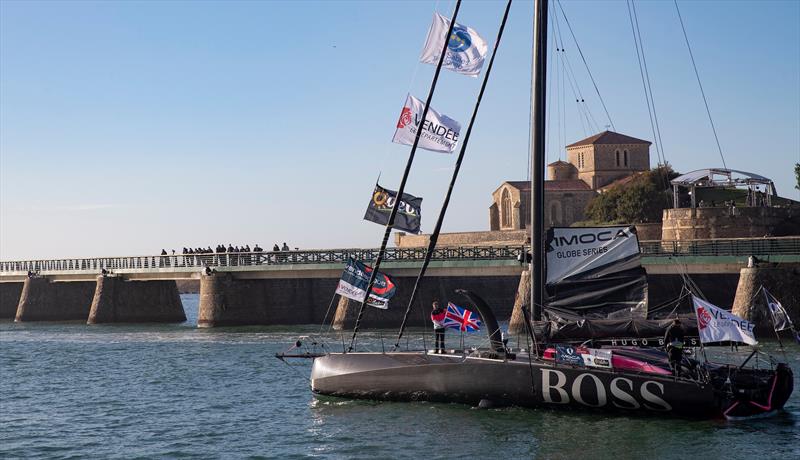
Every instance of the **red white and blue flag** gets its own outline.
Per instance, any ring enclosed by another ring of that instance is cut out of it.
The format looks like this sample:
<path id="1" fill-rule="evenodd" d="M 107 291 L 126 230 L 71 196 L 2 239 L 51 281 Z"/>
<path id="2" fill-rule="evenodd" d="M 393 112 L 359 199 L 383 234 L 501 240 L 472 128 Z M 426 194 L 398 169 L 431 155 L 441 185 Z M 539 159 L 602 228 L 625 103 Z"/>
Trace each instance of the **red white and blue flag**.
<path id="1" fill-rule="evenodd" d="M 457 329 L 463 332 L 473 332 L 479 330 L 481 326 L 481 321 L 477 314 L 464 308 L 456 306 L 452 303 L 448 303 L 445 318 L 443 324 L 445 328 Z"/>

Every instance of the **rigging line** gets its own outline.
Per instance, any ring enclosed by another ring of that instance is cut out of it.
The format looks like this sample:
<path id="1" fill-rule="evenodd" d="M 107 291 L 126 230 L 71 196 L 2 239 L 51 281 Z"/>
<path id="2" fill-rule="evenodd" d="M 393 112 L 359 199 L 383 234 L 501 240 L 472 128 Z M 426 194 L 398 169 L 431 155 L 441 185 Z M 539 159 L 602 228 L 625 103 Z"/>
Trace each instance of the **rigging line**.
<path id="1" fill-rule="evenodd" d="M 334 292 L 328 307 L 322 323 L 321 322 L 320 328 L 317 335 L 321 335 L 329 314 L 337 294 Z M 331 324 L 331 326 L 333 322 L 333 318 Z"/>
<path id="2" fill-rule="evenodd" d="M 692 50 L 680 11 L 678 5 L 677 0 L 674 0 L 674 4 L 676 9 L 687 47 L 689 52 L 694 71 L 701 93 L 712 129 L 712 130 L 724 168 L 727 169 L 726 163 L 711 114 L 701 81 Z"/>
<path id="3" fill-rule="evenodd" d="M 626 4 L 634 42 L 640 73 L 641 80 L 643 87 L 643 91 L 645 96 L 651 129 L 654 140 L 659 163 L 661 162 L 661 153 L 656 132 L 655 123 L 653 117 L 653 111 L 651 107 L 647 84 L 645 79 L 644 68 L 642 62 L 642 57 L 640 53 L 640 45 L 634 24 L 633 14 L 631 8 L 631 0 L 626 0 Z"/>
<path id="4" fill-rule="evenodd" d="M 385 229 L 382 243 L 372 268 L 372 272 L 365 293 L 360 305 L 348 351 L 352 351 L 364 312 L 367 301 L 372 290 L 382 261 L 399 207 L 400 199 L 397 199 L 392 207 Z M 424 121 L 427 116 L 448 47 L 449 43 L 461 4 L 461 0 L 456 0 L 454 11 L 444 38 L 439 58 L 426 101 L 420 119 Z M 421 125 L 417 131 L 397 193 L 397 197 L 403 198 L 404 190 L 421 136 L 423 130 Z"/>
<path id="5" fill-rule="evenodd" d="M 599 125 L 590 110 L 588 105 L 585 101 L 584 97 L 573 68 L 569 59 L 568 55 L 566 55 L 564 46 L 563 45 L 563 37 L 561 40 L 562 45 L 561 47 L 564 51 L 563 57 L 567 65 L 568 74 L 575 83 L 576 87 L 582 103 L 584 105 L 587 112 L 591 117 L 594 124 L 595 129 L 599 132 Z M 557 22 L 556 25 L 559 35 L 561 30 L 561 29 Z"/>
<path id="6" fill-rule="evenodd" d="M 594 78 L 591 72 L 587 61 L 579 45 L 576 37 L 560 0 L 556 0 L 561 11 L 577 49 L 582 60 L 589 75 L 596 92 L 612 129 L 616 131 L 614 124 Z"/>
<path id="7" fill-rule="evenodd" d="M 500 26 L 489 63 L 469 122 L 451 178 L 435 227 L 429 238 L 429 242 L 423 263 L 419 272 L 407 306 L 395 346 L 396 349 L 402 336 L 419 287 L 434 251 L 452 193 L 466 150 L 489 78 L 508 17 L 512 0 L 508 0 Z"/>
<path id="8" fill-rule="evenodd" d="M 631 0 L 631 5 L 633 12 L 634 21 L 636 25 L 636 31 L 641 50 L 642 60 L 644 67 L 644 72 L 646 77 L 648 92 L 649 90 L 650 100 L 653 111 L 653 117 L 655 122 L 655 126 L 658 138 L 658 143 L 660 147 L 661 156 L 665 165 L 667 161 L 663 145 L 660 129 L 660 125 L 658 121 L 657 112 L 654 99 L 649 72 L 646 59 L 643 42 L 639 26 L 638 17 L 634 0 Z"/>
<path id="9" fill-rule="evenodd" d="M 547 85 L 546 124 L 546 126 L 551 127 L 552 99 L 553 86 L 552 81 L 552 74 L 546 76 L 550 79 L 550 84 Z M 545 153 L 549 152 L 552 147 L 552 143 L 550 139 L 552 128 L 546 133 L 545 140 Z M 548 67 L 552 68 L 555 53 L 551 52 L 548 56 Z M 527 154 L 528 162 L 528 181 L 531 181 L 530 168 L 531 155 Z M 532 103 L 529 105 L 531 117 L 530 120 L 531 125 L 533 125 L 533 108 Z M 530 129 L 528 134 L 529 142 L 529 148 L 528 153 L 531 151 L 531 131 Z M 531 93 L 530 91 L 531 101 L 533 100 L 533 80 L 530 83 Z M 535 45 L 535 40 L 531 39 L 531 55 L 533 55 L 533 48 Z M 531 75 L 534 71 L 534 62 L 532 58 L 531 63 Z M 555 30 L 552 30 L 553 37 L 556 42 L 555 35 Z M 535 32 L 532 25 L 532 33 L 536 33 Z"/>

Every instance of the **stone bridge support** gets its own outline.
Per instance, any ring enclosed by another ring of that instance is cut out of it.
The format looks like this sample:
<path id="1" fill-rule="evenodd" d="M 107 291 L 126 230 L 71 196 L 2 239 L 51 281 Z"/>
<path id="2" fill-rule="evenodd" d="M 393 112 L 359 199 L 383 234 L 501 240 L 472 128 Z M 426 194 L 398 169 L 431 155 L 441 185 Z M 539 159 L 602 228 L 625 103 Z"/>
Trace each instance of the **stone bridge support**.
<path id="1" fill-rule="evenodd" d="M 166 323 L 187 321 L 175 281 L 128 281 L 118 276 L 98 276 L 92 302 L 87 321 L 88 324 L 113 323 L 140 323 L 155 322 Z"/>
<path id="2" fill-rule="evenodd" d="M 521 273 L 517 292 L 511 317 L 508 328 L 509 334 L 518 335 L 527 333 L 524 320 L 523 309 L 530 311 L 531 287 L 531 278 L 529 269 Z"/>
<path id="3" fill-rule="evenodd" d="M 5 282 L 0 284 L 0 319 L 12 319 L 15 317 L 23 286 L 22 282 Z"/>
<path id="4" fill-rule="evenodd" d="M 322 321 L 338 281 L 334 279 L 316 278 L 256 279 L 238 279 L 227 273 L 214 273 L 201 276 L 198 327 L 238 326 L 245 325 L 275 325 L 318 324 Z"/>
<path id="5" fill-rule="evenodd" d="M 774 336 L 771 320 L 763 309 L 765 305 L 763 295 L 758 292 L 761 286 L 765 287 L 772 295 L 778 299 L 789 314 L 790 318 L 795 325 L 800 324 L 800 265 L 789 264 L 785 265 L 742 268 L 740 274 L 732 311 L 736 315 L 756 322 L 756 333 L 757 337 L 769 338 Z"/>
<path id="6" fill-rule="evenodd" d="M 85 321 L 88 316 L 95 287 L 95 283 L 82 281 L 68 282 L 52 282 L 44 277 L 25 278 L 20 296 L 15 318 L 16 322 L 37 321 L 57 321 L 78 320 Z"/>

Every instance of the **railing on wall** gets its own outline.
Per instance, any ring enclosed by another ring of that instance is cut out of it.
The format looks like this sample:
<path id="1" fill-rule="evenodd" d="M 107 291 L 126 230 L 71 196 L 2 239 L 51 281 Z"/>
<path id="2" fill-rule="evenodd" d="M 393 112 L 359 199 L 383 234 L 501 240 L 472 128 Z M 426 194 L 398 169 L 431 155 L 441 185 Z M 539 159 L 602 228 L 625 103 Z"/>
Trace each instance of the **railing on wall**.
<path id="1" fill-rule="evenodd" d="M 156 256 L 138 256 L 10 261 L 0 261 L 0 274 L 35 272 L 100 272 L 104 270 L 130 270 L 185 271 L 205 267 L 243 267 L 285 265 L 342 264 L 349 258 L 369 262 L 375 259 L 378 250 L 354 248 L 350 249 L 230 253 L 196 254 Z M 783 237 L 777 238 L 700 240 L 650 241 L 639 242 L 642 255 L 648 257 L 689 256 L 743 256 L 800 255 L 800 237 Z M 526 246 L 502 246 L 444 247 L 434 249 L 433 260 L 444 261 L 488 260 L 523 260 L 523 254 L 530 250 Z M 426 248 L 388 248 L 384 258 L 387 261 L 421 261 L 425 258 Z"/>
<path id="2" fill-rule="evenodd" d="M 0 272 L 53 272 L 119 270 L 180 270 L 197 267 L 237 267 L 281 265 L 345 263 L 348 258 L 369 262 L 375 259 L 378 249 L 352 249 L 230 253 L 188 254 L 158 256 L 134 256 L 99 258 L 14 261 L 0 261 Z M 525 247 L 521 246 L 502 246 L 500 247 L 443 247 L 434 250 L 433 260 L 445 261 L 462 260 L 520 260 Z M 420 261 L 425 259 L 426 248 L 388 248 L 384 258 L 385 261 Z"/>

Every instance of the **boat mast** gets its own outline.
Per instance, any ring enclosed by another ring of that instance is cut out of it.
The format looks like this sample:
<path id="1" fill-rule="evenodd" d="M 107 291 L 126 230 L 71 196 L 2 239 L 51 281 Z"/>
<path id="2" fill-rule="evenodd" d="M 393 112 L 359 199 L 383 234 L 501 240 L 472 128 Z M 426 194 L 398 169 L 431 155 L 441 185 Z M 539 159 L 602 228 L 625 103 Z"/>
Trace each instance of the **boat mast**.
<path id="1" fill-rule="evenodd" d="M 421 135 L 440 73 L 447 51 L 450 39 L 460 6 L 462 0 L 457 0 L 443 44 L 439 59 L 424 108 L 421 115 L 421 119 L 407 162 L 388 221 L 385 228 L 385 232 L 380 249 L 374 263 L 364 298 L 361 302 L 348 351 L 353 351 L 356 338 L 364 313 L 366 303 L 373 288 L 377 274 L 383 258 L 399 207 L 399 203 L 403 196 L 405 187 Z"/>
<path id="2" fill-rule="evenodd" d="M 531 308 L 533 320 L 540 321 L 542 317 L 544 278 L 544 180 L 545 163 L 546 79 L 547 45 L 548 0 L 534 0 L 533 62 L 532 83 L 531 152 L 531 239 L 532 261 L 530 273 L 531 277 Z"/>

